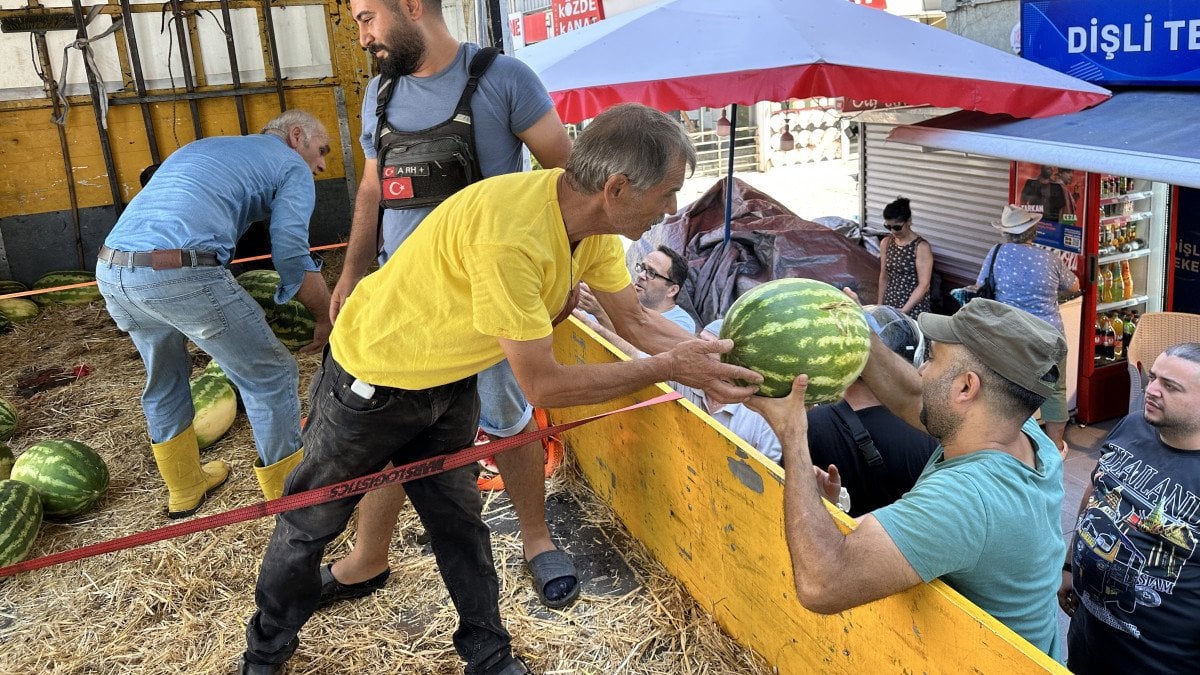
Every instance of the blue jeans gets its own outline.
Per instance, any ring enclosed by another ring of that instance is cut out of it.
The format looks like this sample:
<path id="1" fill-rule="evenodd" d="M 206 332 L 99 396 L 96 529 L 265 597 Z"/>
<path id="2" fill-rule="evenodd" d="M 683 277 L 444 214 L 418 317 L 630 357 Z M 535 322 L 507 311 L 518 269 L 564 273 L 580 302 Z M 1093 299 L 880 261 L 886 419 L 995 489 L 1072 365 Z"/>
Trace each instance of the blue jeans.
<path id="1" fill-rule="evenodd" d="M 216 266 L 157 270 L 147 267 L 123 267 L 100 261 L 97 266 L 97 281 L 109 312 L 119 328 L 129 334 L 146 366 L 147 380 L 141 399 L 153 444 L 172 439 L 193 424 L 194 412 L 188 381 L 192 365 L 185 344 L 189 339 L 215 360 L 238 389 L 251 425 L 258 453 L 265 466 L 285 458 L 300 448 L 299 372 L 294 358 L 273 335 L 258 304 L 239 286 L 229 271 Z"/>
<path id="2" fill-rule="evenodd" d="M 329 351 L 311 389 L 310 412 L 304 432 L 305 456 L 284 484 L 287 495 L 355 478 L 382 469 L 389 461 L 399 465 L 468 447 L 474 442 L 479 412 L 475 377 L 432 388 L 414 391 L 377 387 L 372 399 L 364 399 L 350 389 L 354 377 L 342 370 Z M 478 467 L 474 464 L 405 483 L 405 490 L 426 529 L 442 577 L 460 618 L 452 640 L 470 675 L 492 675 L 512 663 L 509 635 L 502 625 L 498 607 L 499 585 L 491 550 L 489 529 L 481 518 L 482 500 L 476 482 Z M 262 562 L 255 594 L 257 610 L 248 623 L 246 661 L 261 664 L 279 663 L 290 654 L 290 644 L 316 608 L 321 586 L 319 569 L 325 546 L 343 531 L 361 495 L 280 514 Z M 403 664 L 394 664 L 393 672 L 404 672 Z"/>
<path id="3" fill-rule="evenodd" d="M 480 422 L 479 426 L 487 433 L 502 438 L 510 437 L 522 432 L 533 417 L 533 408 L 526 400 L 523 393 L 507 360 L 504 360 L 478 374 L 478 391 L 481 403 Z"/>

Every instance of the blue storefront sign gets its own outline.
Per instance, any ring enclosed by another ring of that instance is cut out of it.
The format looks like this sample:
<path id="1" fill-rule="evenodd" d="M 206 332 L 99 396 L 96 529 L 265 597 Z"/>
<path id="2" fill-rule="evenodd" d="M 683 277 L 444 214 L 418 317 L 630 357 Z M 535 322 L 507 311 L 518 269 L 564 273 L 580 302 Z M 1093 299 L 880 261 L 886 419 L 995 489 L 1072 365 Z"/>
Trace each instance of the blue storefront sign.
<path id="1" fill-rule="evenodd" d="M 1200 3 L 1193 0 L 1142 0 L 1118 2 L 1110 0 L 1021 0 L 1022 57 L 1081 79 L 1101 84 L 1191 86 L 1200 85 Z"/>

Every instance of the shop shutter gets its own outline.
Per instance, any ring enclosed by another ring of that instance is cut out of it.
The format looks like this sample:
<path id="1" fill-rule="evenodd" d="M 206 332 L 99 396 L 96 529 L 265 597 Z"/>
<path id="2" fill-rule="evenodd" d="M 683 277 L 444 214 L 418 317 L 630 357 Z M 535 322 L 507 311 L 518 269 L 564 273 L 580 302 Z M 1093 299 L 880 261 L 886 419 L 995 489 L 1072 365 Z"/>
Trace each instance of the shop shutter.
<path id="1" fill-rule="evenodd" d="M 924 151 L 918 146 L 886 141 L 894 125 L 874 123 L 865 125 L 866 144 L 865 191 L 866 221 L 872 229 L 883 230 L 882 210 L 899 195 L 911 199 L 914 231 L 930 241 L 935 259 L 935 269 L 952 288 L 973 281 L 987 252 L 1001 237 L 989 224 L 998 218 L 1008 198 L 1009 161 L 997 158 L 944 151 Z"/>

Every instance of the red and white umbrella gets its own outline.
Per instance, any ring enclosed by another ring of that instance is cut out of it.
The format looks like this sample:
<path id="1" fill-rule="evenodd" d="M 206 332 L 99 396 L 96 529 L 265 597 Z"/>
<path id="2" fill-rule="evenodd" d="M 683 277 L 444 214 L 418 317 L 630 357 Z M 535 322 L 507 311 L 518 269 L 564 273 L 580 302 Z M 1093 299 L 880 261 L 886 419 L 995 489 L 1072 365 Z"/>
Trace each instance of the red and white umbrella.
<path id="1" fill-rule="evenodd" d="M 576 123 L 620 102 L 638 102 L 666 111 L 826 96 L 951 107 L 1027 118 L 1081 111 L 1110 97 L 1107 90 L 943 30 L 843 0 L 663 0 L 519 50 L 516 56 L 531 66 L 549 90 L 563 121 Z"/>

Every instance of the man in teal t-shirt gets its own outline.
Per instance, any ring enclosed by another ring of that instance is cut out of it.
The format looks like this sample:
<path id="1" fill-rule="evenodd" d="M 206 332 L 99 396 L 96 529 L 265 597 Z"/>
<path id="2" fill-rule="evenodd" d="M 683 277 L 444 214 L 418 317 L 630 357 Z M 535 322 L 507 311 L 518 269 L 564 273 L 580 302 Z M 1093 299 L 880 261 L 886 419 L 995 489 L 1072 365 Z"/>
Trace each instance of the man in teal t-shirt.
<path id="1" fill-rule="evenodd" d="M 1054 390 L 1066 345 L 1061 333 L 1030 314 L 991 300 L 975 299 L 951 317 L 923 313 L 918 324 L 931 344 L 930 355 L 918 371 L 874 337 L 863 380 L 890 410 L 916 428 L 923 428 L 941 442 L 913 489 L 896 502 L 864 516 L 855 530 L 843 536 L 822 505 L 817 485 L 808 472 L 790 472 L 785 485 L 786 533 L 792 558 L 798 599 L 808 609 L 822 613 L 837 613 L 939 578 L 1053 658 L 1060 659 L 1056 619 L 1060 561 L 1065 553 L 1059 522 L 1062 497 L 1062 461 L 1055 447 L 1030 416 Z M 782 442 L 785 466 L 811 466 L 803 398 L 808 378 L 800 376 L 787 399 L 752 398 L 746 405 L 762 413 Z"/>

